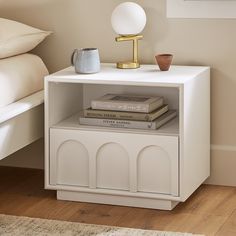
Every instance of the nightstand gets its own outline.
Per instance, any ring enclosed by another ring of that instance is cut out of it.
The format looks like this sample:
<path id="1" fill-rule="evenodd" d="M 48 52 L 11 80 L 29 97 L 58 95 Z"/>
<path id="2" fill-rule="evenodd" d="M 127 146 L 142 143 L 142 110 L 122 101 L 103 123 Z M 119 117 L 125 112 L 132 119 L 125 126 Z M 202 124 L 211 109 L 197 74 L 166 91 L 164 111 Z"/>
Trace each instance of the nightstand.
<path id="1" fill-rule="evenodd" d="M 180 202 L 184 201 L 203 183 L 210 173 L 210 67 L 172 66 L 168 72 L 160 72 L 155 65 L 143 65 L 140 69 L 130 70 L 119 70 L 112 64 L 102 64 L 101 72 L 97 74 L 84 75 L 75 73 L 72 67 L 66 69 L 46 77 L 45 82 L 45 188 L 56 190 L 58 199 L 149 208 L 171 210 Z M 79 114 L 85 108 L 89 107 L 92 100 L 108 93 L 126 93 L 148 95 L 158 95 L 163 96 L 169 108 L 178 110 L 178 117 L 156 130 L 123 129 L 91 126 L 84 126 L 79 124 Z"/>

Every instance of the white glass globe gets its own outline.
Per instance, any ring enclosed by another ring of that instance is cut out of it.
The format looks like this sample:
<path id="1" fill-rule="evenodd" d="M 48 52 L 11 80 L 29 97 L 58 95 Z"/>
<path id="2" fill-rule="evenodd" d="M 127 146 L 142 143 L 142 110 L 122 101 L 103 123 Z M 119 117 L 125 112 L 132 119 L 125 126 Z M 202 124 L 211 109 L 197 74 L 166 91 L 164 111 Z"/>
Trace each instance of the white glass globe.
<path id="1" fill-rule="evenodd" d="M 124 2 L 117 6 L 114 10 L 112 14 L 111 21 L 112 26 L 115 32 L 120 35 L 136 35 L 142 32 L 146 24 L 146 16 L 145 12 L 141 6 L 133 2 Z"/>

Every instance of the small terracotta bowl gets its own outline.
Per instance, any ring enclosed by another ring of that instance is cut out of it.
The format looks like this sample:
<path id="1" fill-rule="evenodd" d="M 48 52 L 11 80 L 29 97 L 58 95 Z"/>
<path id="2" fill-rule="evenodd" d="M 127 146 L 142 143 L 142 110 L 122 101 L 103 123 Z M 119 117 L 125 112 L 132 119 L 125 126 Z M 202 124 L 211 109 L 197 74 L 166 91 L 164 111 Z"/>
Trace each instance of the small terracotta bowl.
<path id="1" fill-rule="evenodd" d="M 172 62 L 173 56 L 172 54 L 160 54 L 155 56 L 156 60 L 157 63 L 161 71 L 168 71 Z"/>

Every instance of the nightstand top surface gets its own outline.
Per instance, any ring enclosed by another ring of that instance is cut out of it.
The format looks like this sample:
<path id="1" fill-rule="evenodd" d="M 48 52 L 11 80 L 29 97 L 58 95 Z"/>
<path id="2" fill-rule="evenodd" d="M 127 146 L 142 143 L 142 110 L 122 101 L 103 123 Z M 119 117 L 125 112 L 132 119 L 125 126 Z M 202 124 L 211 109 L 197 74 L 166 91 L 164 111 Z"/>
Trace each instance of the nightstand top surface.
<path id="1" fill-rule="evenodd" d="M 130 85 L 153 86 L 175 86 L 177 87 L 186 83 L 191 80 L 196 79 L 201 73 L 210 73 L 210 68 L 202 66 L 171 66 L 170 70 L 166 72 L 160 71 L 157 65 L 143 65 L 138 69 L 117 69 L 115 64 L 105 63 L 101 63 L 101 72 L 94 74 L 76 74 L 73 67 L 69 67 L 63 70 L 57 72 L 45 77 L 48 82 L 80 83 L 89 84 L 109 84 Z"/>

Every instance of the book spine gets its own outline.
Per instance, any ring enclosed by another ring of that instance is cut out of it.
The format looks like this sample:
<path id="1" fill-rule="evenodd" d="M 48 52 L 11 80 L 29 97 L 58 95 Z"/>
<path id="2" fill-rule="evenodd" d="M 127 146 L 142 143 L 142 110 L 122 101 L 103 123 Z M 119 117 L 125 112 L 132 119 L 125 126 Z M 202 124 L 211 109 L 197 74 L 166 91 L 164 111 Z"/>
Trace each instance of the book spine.
<path id="1" fill-rule="evenodd" d="M 101 110 L 107 110 L 122 111 L 139 112 L 144 113 L 148 113 L 149 111 L 149 104 L 143 104 L 125 103 L 126 104 L 122 103 L 115 102 L 117 103 L 112 102 L 108 102 L 98 101 L 95 100 L 91 102 L 91 105 L 92 109 Z"/>
<path id="2" fill-rule="evenodd" d="M 159 121 L 155 122 L 155 129 L 158 129 L 159 128 L 171 120 L 177 116 L 177 112 L 175 111 L 170 111 L 170 114 L 162 119 L 158 118 L 157 120 Z M 164 114 L 163 116 L 165 116 Z"/>
<path id="3" fill-rule="evenodd" d="M 120 128 L 139 129 L 152 129 L 152 130 L 156 129 L 156 125 L 154 122 L 138 121 L 119 120 L 107 119 L 100 119 L 92 118 L 80 117 L 79 120 L 80 124 L 83 125 L 100 126 L 107 127 Z"/>
<path id="4" fill-rule="evenodd" d="M 84 112 L 84 116 L 89 118 L 93 118 L 110 119 L 115 119 L 132 120 L 149 121 L 150 117 L 148 114 L 140 113 L 124 112 L 112 111 L 94 110 L 85 110 Z"/>

